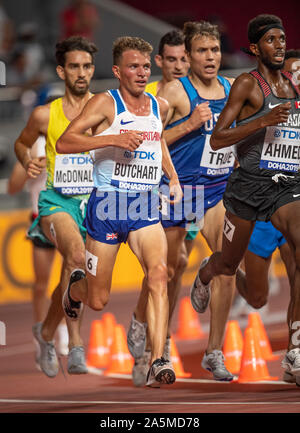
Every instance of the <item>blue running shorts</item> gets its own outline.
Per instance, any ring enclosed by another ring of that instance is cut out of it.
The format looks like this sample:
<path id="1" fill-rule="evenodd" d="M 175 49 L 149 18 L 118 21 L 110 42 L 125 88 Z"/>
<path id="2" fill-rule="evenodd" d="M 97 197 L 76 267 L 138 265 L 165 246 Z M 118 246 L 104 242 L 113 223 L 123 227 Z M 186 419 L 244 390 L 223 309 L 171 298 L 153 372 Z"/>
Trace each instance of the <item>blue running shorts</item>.
<path id="1" fill-rule="evenodd" d="M 248 250 L 261 257 L 266 258 L 270 257 L 275 250 L 283 245 L 286 241 L 281 232 L 274 227 L 271 222 L 256 221 L 250 240 L 248 247 Z"/>
<path id="2" fill-rule="evenodd" d="M 126 243 L 129 233 L 147 226 L 160 223 L 159 200 L 159 195 L 153 191 L 143 192 L 138 192 L 98 191 L 95 187 L 90 196 L 87 206 L 84 224 L 90 237 L 100 242 L 110 244 L 118 244 L 122 242 Z"/>

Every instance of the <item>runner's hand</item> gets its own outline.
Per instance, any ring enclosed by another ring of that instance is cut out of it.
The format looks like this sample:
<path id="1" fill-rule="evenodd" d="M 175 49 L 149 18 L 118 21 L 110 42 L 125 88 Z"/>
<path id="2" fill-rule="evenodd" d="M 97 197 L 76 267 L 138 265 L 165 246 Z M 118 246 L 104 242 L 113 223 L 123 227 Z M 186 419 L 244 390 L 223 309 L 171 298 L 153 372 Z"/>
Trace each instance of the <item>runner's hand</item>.
<path id="1" fill-rule="evenodd" d="M 287 122 L 289 114 L 291 108 L 291 104 L 292 103 L 288 102 L 286 103 L 277 105 L 277 106 L 272 109 L 269 113 L 264 116 L 263 115 L 266 125 L 267 126 L 273 126 L 278 125 L 278 124 Z"/>
<path id="2" fill-rule="evenodd" d="M 143 133 L 139 131 L 128 131 L 126 132 L 121 134 L 117 136 L 116 141 L 116 146 L 119 147 L 132 151 L 136 149 L 142 144 L 143 140 Z"/>
<path id="3" fill-rule="evenodd" d="M 169 183 L 169 187 L 170 199 L 168 198 L 165 199 L 170 203 L 173 204 L 179 203 L 183 196 L 182 188 L 178 180 L 179 179 L 174 180 L 171 179 Z"/>
<path id="4" fill-rule="evenodd" d="M 29 160 L 25 167 L 27 174 L 30 178 L 37 178 L 39 174 L 41 174 L 44 170 L 46 167 L 46 158 L 44 155 L 43 157 L 39 157 Z"/>
<path id="5" fill-rule="evenodd" d="M 205 102 L 200 104 L 196 106 L 191 115 L 189 119 L 189 125 L 192 131 L 200 128 L 205 122 L 211 119 L 212 119 L 212 113 L 209 107 L 209 102 L 207 101 Z"/>

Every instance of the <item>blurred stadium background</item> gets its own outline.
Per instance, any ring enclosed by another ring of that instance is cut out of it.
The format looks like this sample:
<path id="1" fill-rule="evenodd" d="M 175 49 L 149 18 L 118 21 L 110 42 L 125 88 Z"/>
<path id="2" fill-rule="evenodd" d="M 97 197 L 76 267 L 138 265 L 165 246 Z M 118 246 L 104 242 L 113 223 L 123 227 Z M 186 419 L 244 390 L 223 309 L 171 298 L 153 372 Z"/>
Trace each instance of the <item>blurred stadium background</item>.
<path id="1" fill-rule="evenodd" d="M 64 11 L 72 2 L 67 0 L 23 0 L 0 0 L 0 33 L 9 30 L 4 30 L 5 20 L 9 25 L 10 38 L 6 52 L 0 50 L 0 59 L 6 67 L 6 83 L 0 82 L 0 255 L 0 303 L 29 300 L 33 274 L 31 260 L 31 244 L 26 239 L 26 230 L 29 224 L 30 204 L 28 192 L 24 191 L 14 196 L 10 196 L 6 193 L 8 177 L 16 160 L 13 145 L 34 106 L 40 104 L 49 93 L 60 94 L 63 90 L 63 83 L 59 82 L 55 72 L 55 43 L 62 37 L 63 31 L 61 16 Z M 203 19 L 213 21 L 219 24 L 222 34 L 223 61 L 221 75 L 236 76 L 252 67 L 251 59 L 241 52 L 239 48 L 247 45 L 247 25 L 249 20 L 260 13 L 271 13 L 282 17 L 287 33 L 287 48 L 299 48 L 299 27 L 300 5 L 299 0 L 248 2 L 239 5 L 235 2 L 219 0 L 208 2 L 171 0 L 144 2 L 133 0 L 122 1 L 108 0 L 95 0 L 90 2 L 97 8 L 98 23 L 93 34 L 93 38 L 99 49 L 96 61 L 96 74 L 91 87 L 93 92 L 100 92 L 118 85 L 112 78 L 111 69 L 112 65 L 111 54 L 112 42 L 116 37 L 124 35 L 141 36 L 152 44 L 156 54 L 161 36 L 173 28 L 181 28 L 184 22 Z M 141 269 L 135 258 L 124 245 L 117 263 L 118 271 L 113 280 L 113 290 L 135 290 L 139 287 L 142 276 Z M 182 284 L 190 284 L 194 276 L 198 263 L 207 252 L 207 247 L 198 235 L 198 243 L 191 257 L 189 267 Z M 56 258 L 49 290 L 53 289 L 59 277 L 60 257 Z M 273 259 L 276 265 L 275 270 L 276 275 L 282 275 L 282 265 L 279 257 L 276 253 Z M 25 64 L 22 55 L 27 50 L 32 53 L 31 64 Z M 151 81 L 157 79 L 160 71 L 153 65 Z"/>

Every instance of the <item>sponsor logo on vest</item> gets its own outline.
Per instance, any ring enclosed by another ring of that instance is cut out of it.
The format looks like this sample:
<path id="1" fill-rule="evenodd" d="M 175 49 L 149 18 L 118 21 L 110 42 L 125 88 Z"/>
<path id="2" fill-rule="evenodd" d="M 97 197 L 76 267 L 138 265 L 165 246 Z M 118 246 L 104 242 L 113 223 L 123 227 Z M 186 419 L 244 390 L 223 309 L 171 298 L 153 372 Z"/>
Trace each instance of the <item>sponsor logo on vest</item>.
<path id="1" fill-rule="evenodd" d="M 122 124 L 120 125 L 124 125 L 135 122 L 133 120 L 129 121 L 125 121 L 122 119 L 120 123 Z"/>
<path id="2" fill-rule="evenodd" d="M 274 104 L 269 103 L 269 108 L 272 109 L 278 106 L 279 104 L 280 106 L 280 103 Z"/>

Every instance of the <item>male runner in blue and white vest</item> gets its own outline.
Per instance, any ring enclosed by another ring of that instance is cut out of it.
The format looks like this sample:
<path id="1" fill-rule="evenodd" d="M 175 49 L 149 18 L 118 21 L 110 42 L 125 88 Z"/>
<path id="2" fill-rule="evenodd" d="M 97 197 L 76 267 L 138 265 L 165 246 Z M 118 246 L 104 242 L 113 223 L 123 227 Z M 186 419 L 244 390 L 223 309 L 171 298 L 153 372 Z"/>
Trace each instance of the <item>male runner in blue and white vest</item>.
<path id="1" fill-rule="evenodd" d="M 282 71 L 285 57 L 286 39 L 281 19 L 275 16 L 263 14 L 258 16 L 249 22 L 248 37 L 250 44 L 250 52 L 255 55 L 258 63 L 256 70 L 240 75 L 236 80 L 231 90 L 229 100 L 218 121 L 212 136 L 211 144 L 214 150 L 236 145 L 238 161 L 240 165 L 229 178 L 223 200 L 226 210 L 222 248 L 201 264 L 199 273 L 194 283 L 194 291 L 200 295 L 209 293 L 209 283 L 215 275 L 234 275 L 248 245 L 255 221 L 270 221 L 282 233 L 288 242 L 296 262 L 296 269 L 291 290 L 291 300 L 289 308 L 289 336 L 288 351 L 282 363 L 283 367 L 296 377 L 300 376 L 300 341 L 298 336 L 300 320 L 300 257 L 298 253 L 300 246 L 300 178 L 299 173 L 300 151 L 300 96 L 299 89 L 293 82 L 291 74 Z M 233 129 L 229 127 L 236 119 L 237 127 Z"/>
<path id="2" fill-rule="evenodd" d="M 88 202 L 85 223 L 87 229 L 86 252 L 87 290 L 83 290 L 71 277 L 69 286 L 64 296 L 63 305 L 66 315 L 78 320 L 83 303 L 100 312 L 108 302 L 114 265 L 121 243 L 127 242 L 141 264 L 146 278 L 149 290 L 147 309 L 147 317 L 152 350 L 151 362 L 148 368 L 147 385 L 154 386 L 164 383 L 170 384 L 175 381 L 175 373 L 170 362 L 162 357 L 166 337 L 168 321 L 167 270 L 167 242 L 160 220 L 158 194 L 154 194 L 160 183 L 162 168 L 169 179 L 174 201 L 181 200 L 182 194 L 181 188 L 165 142 L 161 137 L 162 123 L 168 112 L 168 102 L 144 92 L 151 70 L 150 56 L 152 51 L 152 46 L 141 38 L 133 37 L 121 37 L 116 40 L 113 47 L 114 66 L 113 71 L 120 84 L 118 89 L 96 95 L 73 122 L 57 142 L 57 152 L 68 153 L 72 149 L 84 149 L 92 152 L 94 163 L 93 175 L 95 187 Z M 85 132 L 91 128 L 94 136 L 87 137 Z M 84 280 L 85 273 L 81 270 Z"/>

